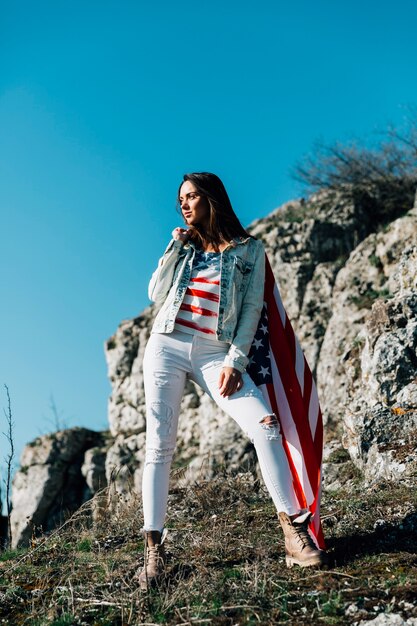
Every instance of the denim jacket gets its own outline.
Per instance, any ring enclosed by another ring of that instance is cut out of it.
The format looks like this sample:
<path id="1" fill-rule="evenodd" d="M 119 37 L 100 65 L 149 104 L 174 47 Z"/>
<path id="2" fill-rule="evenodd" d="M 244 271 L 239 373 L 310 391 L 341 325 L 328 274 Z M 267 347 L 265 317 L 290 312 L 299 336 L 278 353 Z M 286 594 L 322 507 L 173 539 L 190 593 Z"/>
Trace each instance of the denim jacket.
<path id="1" fill-rule="evenodd" d="M 218 340 L 230 343 L 230 347 L 224 359 L 224 365 L 233 367 L 243 373 L 248 363 L 248 354 L 257 328 L 263 305 L 265 266 L 265 253 L 262 241 L 250 237 L 233 239 L 221 254 L 220 299 L 216 336 Z M 150 300 L 161 306 L 153 324 L 152 332 L 169 333 L 173 331 L 176 317 L 184 297 L 190 279 L 195 248 L 192 241 L 185 242 L 172 239 L 168 245 L 150 281 L 148 292 Z"/>

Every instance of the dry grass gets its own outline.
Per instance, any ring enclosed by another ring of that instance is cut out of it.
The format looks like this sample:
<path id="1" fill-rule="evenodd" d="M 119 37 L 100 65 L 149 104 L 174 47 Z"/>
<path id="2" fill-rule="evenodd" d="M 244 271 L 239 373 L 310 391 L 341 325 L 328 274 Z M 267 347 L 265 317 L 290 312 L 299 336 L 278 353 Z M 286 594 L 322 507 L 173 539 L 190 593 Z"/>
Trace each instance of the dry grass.
<path id="1" fill-rule="evenodd" d="M 389 484 L 366 490 L 358 483 L 345 491 L 324 498 L 323 517 L 331 558 L 329 570 L 286 569 L 281 535 L 272 503 L 264 490 L 246 474 L 237 476 L 222 475 L 210 482 L 172 490 L 170 499 L 167 546 L 169 554 L 169 574 L 165 585 L 148 593 L 140 591 L 132 581 L 133 575 L 143 562 L 143 544 L 140 530 L 142 518 L 140 500 L 133 496 L 128 503 L 118 502 L 117 513 L 106 508 L 108 493 L 102 492 L 84 506 L 54 533 L 36 540 L 29 550 L 2 553 L 0 565 L 0 623 L 62 626 L 67 625 L 212 624 L 221 625 L 248 624 L 350 624 L 386 611 L 398 612 L 406 616 L 417 616 L 414 600 L 417 594 L 415 535 L 417 524 L 415 489 Z M 91 519 L 91 510 L 101 503 L 102 513 L 94 525 Z"/>

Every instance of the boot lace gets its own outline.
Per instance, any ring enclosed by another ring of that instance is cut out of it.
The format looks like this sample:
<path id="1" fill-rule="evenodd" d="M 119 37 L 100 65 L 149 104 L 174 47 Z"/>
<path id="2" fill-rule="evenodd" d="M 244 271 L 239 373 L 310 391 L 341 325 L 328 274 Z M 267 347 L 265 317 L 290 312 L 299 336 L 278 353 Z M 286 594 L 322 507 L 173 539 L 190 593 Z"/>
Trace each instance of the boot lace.
<path id="1" fill-rule="evenodd" d="M 160 561 L 163 561 L 162 556 L 160 553 L 161 545 L 156 545 L 154 546 L 147 546 L 146 551 L 146 555 L 145 566 L 149 565 L 150 566 L 154 565 L 159 568 L 160 564 Z"/>
<path id="2" fill-rule="evenodd" d="M 303 548 L 308 547 L 315 549 L 317 548 L 312 538 L 309 533 L 306 524 L 293 524 L 293 528 L 296 536 L 296 540 L 301 544 Z"/>

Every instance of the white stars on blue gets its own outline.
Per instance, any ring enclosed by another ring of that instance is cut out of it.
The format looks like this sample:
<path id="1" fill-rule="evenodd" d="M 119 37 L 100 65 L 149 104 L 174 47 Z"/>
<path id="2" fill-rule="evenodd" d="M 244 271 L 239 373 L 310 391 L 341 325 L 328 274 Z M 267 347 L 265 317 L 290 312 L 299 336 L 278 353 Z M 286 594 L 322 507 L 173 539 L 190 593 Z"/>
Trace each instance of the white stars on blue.
<path id="1" fill-rule="evenodd" d="M 196 250 L 193 262 L 193 271 L 202 271 L 206 269 L 214 269 L 220 273 L 220 253 L 205 252 L 201 250 Z"/>
<path id="2" fill-rule="evenodd" d="M 261 368 L 259 372 L 258 373 L 265 378 L 270 377 L 270 368 L 268 367 L 262 367 L 261 365 Z"/>
<path id="3" fill-rule="evenodd" d="M 259 322 L 249 354 L 249 362 L 247 368 L 248 373 L 257 385 L 272 383 L 272 379 L 270 357 L 269 334 L 266 306 L 264 305 Z"/>

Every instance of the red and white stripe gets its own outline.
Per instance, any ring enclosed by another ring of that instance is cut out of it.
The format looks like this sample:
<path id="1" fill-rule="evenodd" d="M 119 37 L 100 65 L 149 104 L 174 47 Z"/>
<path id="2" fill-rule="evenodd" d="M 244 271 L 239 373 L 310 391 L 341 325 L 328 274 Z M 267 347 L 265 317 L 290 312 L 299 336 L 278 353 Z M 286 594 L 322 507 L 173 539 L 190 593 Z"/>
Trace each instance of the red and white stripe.
<path id="1" fill-rule="evenodd" d="M 186 332 L 204 335 L 216 335 L 217 322 L 218 318 L 218 308 L 220 296 L 220 278 L 219 273 L 211 268 L 206 268 L 191 276 L 184 298 L 177 315 L 175 323 L 176 328 Z"/>
<path id="2" fill-rule="evenodd" d="M 325 545 L 320 518 L 321 474 L 323 439 L 323 431 L 322 416 L 316 388 L 312 374 L 285 310 L 267 256 L 265 260 L 266 268 L 264 298 L 267 308 L 272 378 L 273 382 L 260 386 L 265 398 L 269 401 L 271 408 L 279 417 L 282 429 L 283 442 L 293 477 L 293 484 L 300 508 L 307 508 L 314 514 L 310 529 L 318 546 L 324 549 Z"/>

